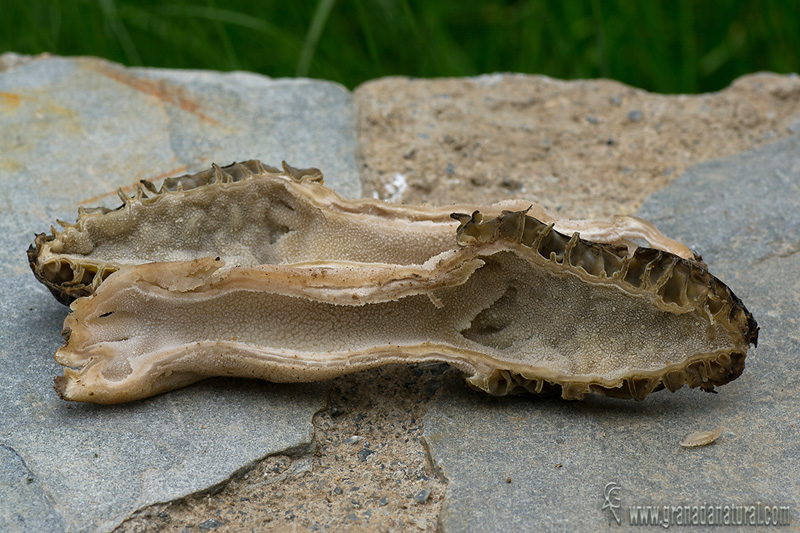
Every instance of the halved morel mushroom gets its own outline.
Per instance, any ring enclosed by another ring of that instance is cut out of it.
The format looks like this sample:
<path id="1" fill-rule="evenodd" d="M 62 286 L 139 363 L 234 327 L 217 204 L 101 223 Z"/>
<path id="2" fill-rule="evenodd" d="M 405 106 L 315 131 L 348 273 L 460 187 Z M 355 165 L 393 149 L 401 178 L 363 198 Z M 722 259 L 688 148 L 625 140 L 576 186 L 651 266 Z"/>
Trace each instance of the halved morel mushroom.
<path id="1" fill-rule="evenodd" d="M 356 262 L 331 252 L 328 260 L 302 264 L 241 265 L 219 257 L 145 264 L 122 268 L 100 284 L 92 296 L 74 301 L 63 331 L 67 342 L 55 356 L 67 369 L 56 381 L 57 392 L 66 400 L 114 403 L 135 400 L 184 386 L 210 376 L 255 377 L 277 382 L 300 382 L 321 380 L 385 364 L 444 361 L 466 372 L 469 385 L 493 394 L 560 392 L 565 399 L 580 399 L 591 393 L 639 400 L 662 387 L 673 391 L 685 385 L 709 391 L 740 376 L 749 345 L 757 343 L 758 325 L 739 299 L 700 263 L 663 250 L 598 243 L 557 231 L 554 227 L 519 210 L 484 219 L 480 213 L 452 215 L 460 222 L 439 254 L 423 258 L 437 247 L 427 247 L 422 260 Z M 387 250 L 412 254 L 401 233 Z M 424 208 L 381 207 L 420 213 Z M 350 202 L 362 208 L 379 204 Z M 406 216 L 401 224 L 411 224 L 414 217 Z M 344 217 L 345 208 L 332 211 Z"/>
<path id="2" fill-rule="evenodd" d="M 229 265 L 249 266 L 337 260 L 408 265 L 421 263 L 438 254 L 456 247 L 453 234 L 458 224 L 448 216 L 454 211 L 472 211 L 477 206 L 454 206 L 444 207 L 393 205 L 375 200 L 346 200 L 322 184 L 322 173 L 316 169 L 296 169 L 284 163 L 282 171 L 253 160 L 165 180 L 160 189 L 144 180 L 132 198 L 120 192 L 123 203 L 118 209 L 80 208 L 76 223 L 59 222 L 65 229 L 38 234 L 28 252 L 30 265 L 37 278 L 63 303 L 68 305 L 74 298 L 91 295 L 108 275 L 123 267 L 153 262 L 185 261 L 205 257 L 220 257 Z M 579 231 L 584 239 L 621 244 L 635 249 L 634 239 L 645 239 L 651 246 L 688 258 L 694 257 L 688 248 L 663 236 L 655 227 L 635 217 L 617 216 L 607 220 L 562 220 L 542 208 L 519 200 L 480 208 L 484 214 L 496 217 L 504 209 L 530 209 L 530 214 L 567 234 Z"/>

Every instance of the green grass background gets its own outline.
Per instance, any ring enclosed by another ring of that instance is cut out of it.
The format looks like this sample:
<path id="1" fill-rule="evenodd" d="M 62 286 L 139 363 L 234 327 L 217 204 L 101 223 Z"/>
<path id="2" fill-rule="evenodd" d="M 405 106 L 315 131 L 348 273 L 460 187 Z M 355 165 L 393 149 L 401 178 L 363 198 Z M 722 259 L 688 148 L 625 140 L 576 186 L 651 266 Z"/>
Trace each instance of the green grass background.
<path id="1" fill-rule="evenodd" d="M 227 70 L 250 70 L 274 77 L 307 76 L 338 81 L 351 88 L 366 80 L 387 75 L 405 75 L 418 77 L 465 76 L 501 71 L 539 73 L 565 79 L 606 77 L 661 93 L 694 93 L 721 89 L 742 74 L 765 70 L 787 73 L 800 71 L 800 3 L 794 0 L 625 0 L 528 0 L 506 1 L 453 0 L 345 0 L 273 1 L 171 0 L 162 2 L 123 0 L 3 0 L 0 6 L 0 50 L 33 54 L 47 52 L 62 55 L 95 55 L 130 65 Z"/>

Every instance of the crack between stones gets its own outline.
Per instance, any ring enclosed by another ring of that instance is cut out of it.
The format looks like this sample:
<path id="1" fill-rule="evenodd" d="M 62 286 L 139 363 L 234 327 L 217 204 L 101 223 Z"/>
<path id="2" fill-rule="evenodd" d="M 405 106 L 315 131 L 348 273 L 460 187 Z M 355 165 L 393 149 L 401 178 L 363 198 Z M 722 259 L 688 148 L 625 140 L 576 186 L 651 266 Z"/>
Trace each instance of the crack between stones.
<path id="1" fill-rule="evenodd" d="M 435 532 L 439 527 L 439 516 L 446 491 L 446 478 L 433 461 L 423 434 L 423 418 L 430 402 L 446 379 L 447 364 L 384 367 L 331 380 L 324 405 L 312 418 L 313 429 L 309 443 L 270 454 L 239 469 L 227 479 L 211 487 L 172 501 L 156 504 L 137 510 L 116 528 L 116 532 L 162 531 L 189 527 L 219 531 L 232 531 L 294 526 L 316 530 L 335 530 L 364 531 L 410 529 Z"/>
<path id="2" fill-rule="evenodd" d="M 26 474 L 26 482 L 29 487 L 33 486 L 35 491 L 41 498 L 44 502 L 49 513 L 58 518 L 65 530 L 66 528 L 66 518 L 57 510 L 54 502 L 49 493 L 42 484 L 39 478 L 28 465 L 24 458 L 18 453 L 14 447 L 4 443 L 0 443 L 0 449 L 6 450 L 15 456 L 20 462 Z"/>
<path id="3" fill-rule="evenodd" d="M 800 243 L 796 243 L 787 250 L 771 252 L 763 256 L 756 259 L 752 264 L 753 266 L 760 265 L 765 262 L 772 259 L 785 259 L 800 253 Z"/>

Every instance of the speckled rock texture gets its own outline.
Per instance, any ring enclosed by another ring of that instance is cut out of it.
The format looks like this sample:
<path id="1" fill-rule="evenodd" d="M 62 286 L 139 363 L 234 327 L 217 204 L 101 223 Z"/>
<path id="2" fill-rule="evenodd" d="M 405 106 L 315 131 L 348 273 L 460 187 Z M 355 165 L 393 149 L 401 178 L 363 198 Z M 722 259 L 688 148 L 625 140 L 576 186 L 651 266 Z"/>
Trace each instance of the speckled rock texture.
<path id="1" fill-rule="evenodd" d="M 742 77 L 721 92 L 696 95 L 657 95 L 609 80 L 563 81 L 541 76 L 496 74 L 469 78 L 423 80 L 384 78 L 366 83 L 356 89 L 364 194 L 404 202 L 452 203 L 459 201 L 481 202 L 516 197 L 539 203 L 570 218 L 601 217 L 616 213 L 633 214 L 648 195 L 665 187 L 693 163 L 733 154 L 800 131 L 800 81 L 797 77 L 762 74 Z"/>

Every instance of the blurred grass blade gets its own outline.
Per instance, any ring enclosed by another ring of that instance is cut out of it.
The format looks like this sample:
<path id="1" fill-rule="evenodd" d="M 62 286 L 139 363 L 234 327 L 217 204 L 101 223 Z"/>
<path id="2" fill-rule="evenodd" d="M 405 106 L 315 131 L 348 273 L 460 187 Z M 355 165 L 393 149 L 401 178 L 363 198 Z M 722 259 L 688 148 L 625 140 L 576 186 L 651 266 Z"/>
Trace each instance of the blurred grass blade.
<path id="1" fill-rule="evenodd" d="M 137 49 L 118 13 L 114 0 L 100 0 L 100 4 L 103 14 L 110 26 L 123 50 L 130 64 L 135 65 L 141 65 L 142 61 Z"/>
<path id="2" fill-rule="evenodd" d="M 604 31 L 604 25 L 602 8 L 599 0 L 592 0 L 591 4 L 592 8 L 592 13 L 596 30 L 596 36 L 598 60 L 601 76 L 604 78 L 609 78 L 610 74 L 609 63 Z"/>
<path id="3" fill-rule="evenodd" d="M 164 5 L 157 8 L 160 14 L 172 16 L 184 16 L 232 24 L 257 31 L 267 36 L 284 42 L 293 40 L 293 34 L 261 19 L 244 13 L 217 7 L 193 5 Z"/>
<path id="4" fill-rule="evenodd" d="M 368 52 L 372 65 L 376 70 L 380 70 L 380 60 L 375 38 L 374 38 L 372 30 L 372 23 L 366 11 L 362 0 L 356 0 L 356 7 L 357 9 L 359 22 L 366 42 Z"/>
<path id="5" fill-rule="evenodd" d="M 315 11 L 301 51 L 300 57 L 297 64 L 296 73 L 297 77 L 304 77 L 308 76 L 309 69 L 318 43 L 326 23 L 335 3 L 335 0 L 320 0 Z"/>

